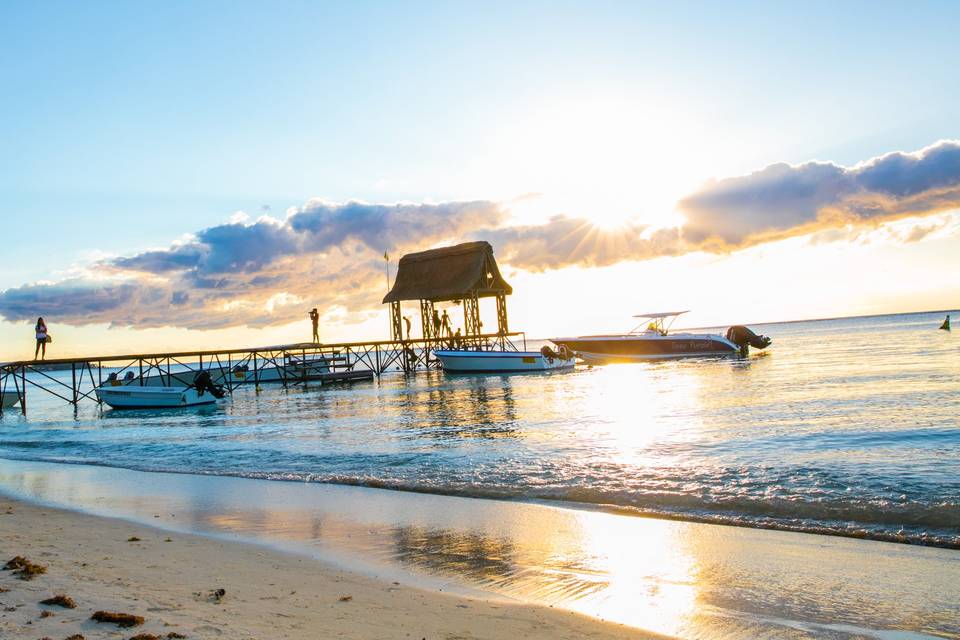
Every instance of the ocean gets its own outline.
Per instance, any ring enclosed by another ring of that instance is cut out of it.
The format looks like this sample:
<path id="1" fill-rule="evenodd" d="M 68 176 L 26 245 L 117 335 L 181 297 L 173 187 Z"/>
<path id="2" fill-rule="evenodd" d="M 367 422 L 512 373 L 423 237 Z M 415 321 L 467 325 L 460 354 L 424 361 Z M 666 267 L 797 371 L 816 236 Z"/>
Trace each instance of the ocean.
<path id="1" fill-rule="evenodd" d="M 32 390 L 28 417 L 9 410 L 0 421 L 0 459 L 100 465 L 137 470 L 255 478 L 279 482 L 334 483 L 426 493 L 520 501 L 691 521 L 838 535 L 960 549 L 960 336 L 937 330 L 944 313 L 891 315 L 753 326 L 774 340 L 772 347 L 744 358 L 702 359 L 614 365 L 547 374 L 454 376 L 437 372 L 387 375 L 375 382 L 305 387 L 242 387 L 219 406 L 175 411 L 116 411 L 83 404 L 76 411 L 61 401 Z"/>

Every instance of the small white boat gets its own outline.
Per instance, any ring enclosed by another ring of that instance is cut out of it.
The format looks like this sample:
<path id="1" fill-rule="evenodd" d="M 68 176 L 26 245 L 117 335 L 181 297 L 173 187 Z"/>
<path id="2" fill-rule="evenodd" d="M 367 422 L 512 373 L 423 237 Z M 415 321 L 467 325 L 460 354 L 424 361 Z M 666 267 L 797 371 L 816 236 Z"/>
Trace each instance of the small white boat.
<path id="1" fill-rule="evenodd" d="M 445 371 L 451 373 L 502 373 L 546 371 L 573 368 L 576 363 L 572 353 L 566 352 L 561 355 L 545 348 L 546 352 L 509 351 L 434 350 L 433 354 L 439 359 Z"/>
<path id="2" fill-rule="evenodd" d="M 176 387 L 165 387 L 130 385 L 120 385 L 118 386 L 101 386 L 96 389 L 96 394 L 100 401 L 116 409 L 177 408 L 202 405 L 215 403 L 217 398 L 212 392 L 206 391 L 201 395 L 196 388 Z"/>

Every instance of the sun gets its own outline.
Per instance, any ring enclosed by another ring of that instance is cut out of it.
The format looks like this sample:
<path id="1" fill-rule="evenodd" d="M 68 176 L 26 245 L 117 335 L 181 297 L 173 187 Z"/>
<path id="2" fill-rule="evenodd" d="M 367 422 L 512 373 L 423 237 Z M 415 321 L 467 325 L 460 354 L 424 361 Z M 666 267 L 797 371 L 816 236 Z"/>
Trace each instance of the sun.
<path id="1" fill-rule="evenodd" d="M 705 140 L 694 116 L 676 105 L 660 105 L 646 96 L 624 95 L 555 100 L 528 109 L 503 126 L 491 142 L 490 156 L 497 159 L 496 174 L 518 194 L 538 193 L 538 197 L 520 199 L 510 205 L 519 224 L 537 224 L 557 214 L 587 219 L 599 228 L 609 231 L 626 224 L 640 224 L 655 227 L 677 226 L 682 221 L 674 209 L 678 200 L 695 189 L 710 174 L 699 158 L 706 155 Z"/>

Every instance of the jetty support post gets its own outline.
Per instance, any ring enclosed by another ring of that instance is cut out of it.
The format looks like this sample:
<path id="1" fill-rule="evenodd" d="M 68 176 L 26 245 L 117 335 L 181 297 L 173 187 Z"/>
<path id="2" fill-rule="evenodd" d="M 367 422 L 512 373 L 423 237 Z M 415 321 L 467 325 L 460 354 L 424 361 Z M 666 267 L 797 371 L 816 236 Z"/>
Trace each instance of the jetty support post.
<path id="1" fill-rule="evenodd" d="M 71 377 L 72 381 L 71 385 L 72 399 L 72 403 L 76 408 L 78 404 L 78 398 L 79 392 L 77 384 L 76 365 L 76 361 L 71 364 Z"/>
<path id="2" fill-rule="evenodd" d="M 465 336 L 472 339 L 477 342 L 477 336 L 481 335 L 479 308 L 479 300 L 477 295 L 474 293 L 463 298 L 465 329 Z"/>
<path id="3" fill-rule="evenodd" d="M 400 341 L 404 340 L 402 315 L 400 303 L 398 300 L 390 304 L 391 340 Z"/>
<path id="4" fill-rule="evenodd" d="M 506 297 L 502 294 L 496 295 L 496 304 L 498 324 L 498 336 L 500 336 L 501 348 L 505 348 L 506 335 L 509 333 L 508 316 L 507 312 Z"/>
<path id="5" fill-rule="evenodd" d="M 26 390 L 26 366 L 22 364 L 20 368 L 21 374 L 21 386 L 19 394 L 22 415 L 26 416 L 27 409 Z"/>

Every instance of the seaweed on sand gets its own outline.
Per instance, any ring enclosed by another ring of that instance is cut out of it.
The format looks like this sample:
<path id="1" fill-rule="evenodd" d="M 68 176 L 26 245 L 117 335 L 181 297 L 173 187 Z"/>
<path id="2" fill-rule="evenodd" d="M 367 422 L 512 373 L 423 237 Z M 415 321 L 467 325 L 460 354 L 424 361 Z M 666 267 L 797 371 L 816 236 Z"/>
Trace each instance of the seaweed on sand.
<path id="1" fill-rule="evenodd" d="M 37 576 L 46 573 L 47 567 L 43 565 L 37 564 L 30 561 L 26 558 L 18 555 L 7 562 L 4 566 L 4 570 L 12 570 L 14 574 L 24 580 L 30 580 Z"/>
<path id="2" fill-rule="evenodd" d="M 73 599 L 65 595 L 59 594 L 50 598 L 40 601 L 40 604 L 54 606 L 58 606 L 71 609 L 76 608 L 76 603 Z"/>
<path id="3" fill-rule="evenodd" d="M 144 618 L 136 615 L 124 613 L 101 611 L 97 611 L 90 618 L 99 623 L 110 623 L 115 624 L 121 627 L 128 627 L 137 626 L 144 623 Z"/>

